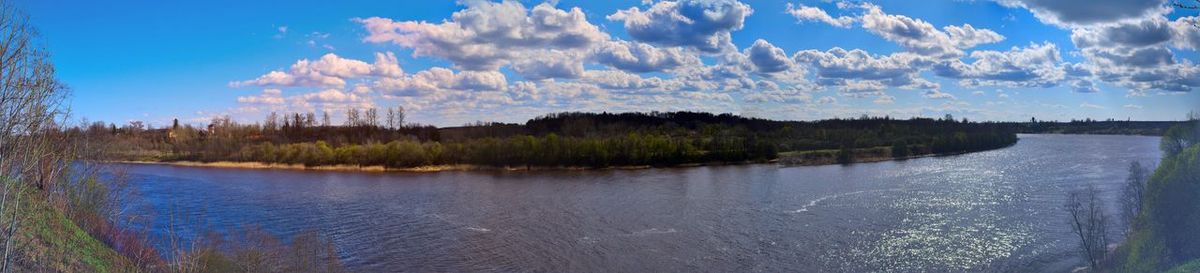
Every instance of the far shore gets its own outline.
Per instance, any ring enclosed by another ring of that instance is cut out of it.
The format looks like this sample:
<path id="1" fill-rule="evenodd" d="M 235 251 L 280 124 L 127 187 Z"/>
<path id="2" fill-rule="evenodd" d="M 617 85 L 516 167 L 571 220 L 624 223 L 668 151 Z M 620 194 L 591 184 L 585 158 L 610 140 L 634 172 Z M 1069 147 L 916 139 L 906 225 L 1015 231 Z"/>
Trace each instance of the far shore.
<path id="1" fill-rule="evenodd" d="M 827 157 L 781 156 L 777 159 L 766 161 L 690 163 L 666 166 L 652 166 L 648 165 L 636 166 L 588 167 L 551 167 L 541 166 L 501 167 L 466 164 L 432 165 L 403 168 L 396 168 L 377 165 L 362 166 L 341 164 L 335 165 L 306 166 L 302 164 L 290 164 L 255 162 L 218 161 L 212 162 L 188 161 L 135 161 L 123 160 L 105 161 L 109 163 L 159 165 L 212 168 L 263 169 L 313 171 L 366 172 L 430 173 L 456 171 L 498 171 L 513 172 L 558 170 L 563 171 L 608 170 L 633 170 L 657 168 L 683 168 L 707 166 L 741 165 L 756 164 L 780 164 L 784 166 L 811 166 L 834 165 L 841 164 Z M 853 163 L 870 163 L 890 161 L 898 161 L 928 157 L 947 156 L 978 152 L 978 151 L 943 154 L 924 154 L 901 157 L 890 157 L 890 151 L 886 155 L 860 156 L 855 158 Z M 824 151 L 807 151 L 800 154 Z"/>
<path id="2" fill-rule="evenodd" d="M 209 162 L 186 161 L 106 161 L 110 163 L 129 164 L 162 165 L 192 167 L 221 168 L 260 169 L 294 170 L 313 171 L 369 172 L 393 172 L 428 173 L 454 171 L 508 171 L 512 172 L 525 171 L 566 170 L 629 170 L 654 168 L 654 166 L 621 166 L 597 168 L 591 167 L 547 167 L 541 166 L 519 167 L 500 167 L 465 164 L 441 165 L 433 165 L 404 168 L 395 168 L 377 165 L 368 166 L 350 165 L 334 165 L 306 166 L 302 164 L 282 164 L 276 163 L 223 161 Z M 682 164 L 666 167 L 692 167 L 710 165 L 732 165 L 731 164 Z M 767 163 L 765 162 L 746 162 L 750 163 Z"/>

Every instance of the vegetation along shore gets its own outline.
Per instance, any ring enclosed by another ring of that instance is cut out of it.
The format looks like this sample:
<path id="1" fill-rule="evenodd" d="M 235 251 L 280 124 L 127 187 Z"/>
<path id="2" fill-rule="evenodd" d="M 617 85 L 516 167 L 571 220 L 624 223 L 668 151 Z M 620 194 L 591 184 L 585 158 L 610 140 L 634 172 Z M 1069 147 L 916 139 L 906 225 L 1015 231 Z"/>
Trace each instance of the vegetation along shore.
<path id="1" fill-rule="evenodd" d="M 402 123 L 403 110 L 388 109 L 386 121 L 381 123 L 377 109 L 362 111 L 351 109 L 345 115 L 354 117 L 339 125 L 330 124 L 313 113 L 271 114 L 263 123 L 243 124 L 221 117 L 202 127 L 176 123 L 164 128 L 150 128 L 139 122 L 119 126 L 98 122 L 67 130 L 68 136 L 100 143 L 108 149 L 92 159 L 115 161 L 166 162 L 192 166 L 334 170 L 399 171 L 583 169 L 659 167 L 768 162 L 807 165 L 863 162 L 928 155 L 949 154 L 1001 148 L 1015 143 L 1022 125 L 1017 123 L 972 122 L 951 117 L 899 119 L 887 117 L 867 117 L 813 121 L 779 121 L 720 114 L 690 112 L 650 113 L 558 113 L 532 119 L 523 124 L 485 123 L 443 128 Z"/>

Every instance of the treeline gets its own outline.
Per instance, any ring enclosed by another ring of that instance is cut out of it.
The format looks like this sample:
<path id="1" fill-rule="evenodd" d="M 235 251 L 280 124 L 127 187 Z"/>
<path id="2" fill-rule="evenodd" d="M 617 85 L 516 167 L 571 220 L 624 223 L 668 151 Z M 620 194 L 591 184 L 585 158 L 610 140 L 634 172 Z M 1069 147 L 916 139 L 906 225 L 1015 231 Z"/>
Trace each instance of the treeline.
<path id="1" fill-rule="evenodd" d="M 533 136 L 529 135 L 500 138 L 492 137 L 445 143 L 399 140 L 386 143 L 351 144 L 334 147 L 323 141 L 284 144 L 278 145 L 268 142 L 245 146 L 236 156 L 220 158 L 224 160 L 293 164 L 312 166 L 343 164 L 400 168 L 434 165 L 467 164 L 502 167 L 537 166 L 577 166 L 596 167 L 649 165 L 666 166 L 697 162 L 729 162 L 762 161 L 775 158 L 776 152 L 774 145 L 753 139 L 737 138 L 717 140 L 684 139 L 661 135 L 645 135 L 633 133 L 622 136 L 600 138 L 594 137 L 561 137 L 552 133 L 544 136 Z"/>
<path id="2" fill-rule="evenodd" d="M 1017 124 L 959 121 L 950 116 L 939 119 L 919 118 L 900 120 L 887 117 L 867 117 L 813 121 L 779 121 L 724 114 L 689 112 L 651 113 L 558 113 L 532 119 L 524 124 L 480 123 L 444 128 L 389 122 L 379 124 L 371 118 L 350 120 L 341 125 L 330 125 L 328 118 L 318 118 L 313 114 L 290 114 L 281 122 L 280 115 L 270 114 L 264 123 L 239 124 L 226 117 L 217 118 L 203 128 L 175 123 L 165 128 L 149 128 L 139 122 L 119 127 L 114 124 L 93 123 L 89 126 L 75 129 L 77 134 L 108 141 L 113 149 L 104 158 L 118 160 L 202 161 L 246 161 L 308 165 L 370 165 L 400 168 L 430 165 L 459 164 L 518 167 L 527 166 L 588 167 L 631 166 L 664 166 L 694 163 L 765 161 L 776 159 L 780 152 L 887 147 L 892 147 L 895 155 L 966 152 L 1004 147 L 1016 143 Z"/>
<path id="3" fill-rule="evenodd" d="M 1020 123 L 1016 123 L 1020 133 L 1037 134 L 1090 134 L 1113 135 L 1134 135 L 1161 136 L 1170 128 L 1184 122 L 1172 121 L 1146 121 L 1116 120 L 1112 119 L 1102 120 L 1094 120 L 1090 119 L 1078 120 L 1072 120 L 1068 122 L 1048 121 L 1040 121 L 1036 119 L 1032 119 L 1028 122 Z"/>

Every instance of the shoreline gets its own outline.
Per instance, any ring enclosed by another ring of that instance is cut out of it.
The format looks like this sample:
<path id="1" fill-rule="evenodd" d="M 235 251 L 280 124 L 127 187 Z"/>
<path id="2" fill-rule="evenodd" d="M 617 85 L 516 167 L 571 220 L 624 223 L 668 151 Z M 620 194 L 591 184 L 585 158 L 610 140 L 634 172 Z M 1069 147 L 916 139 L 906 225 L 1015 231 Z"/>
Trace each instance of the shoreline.
<path id="1" fill-rule="evenodd" d="M 217 161 L 211 162 L 189 161 L 155 161 L 133 160 L 114 160 L 100 161 L 106 163 L 141 165 L 159 165 L 185 167 L 210 168 L 244 169 L 344 172 L 387 173 L 426 173 L 478 171 L 523 172 L 546 171 L 580 171 L 603 170 L 639 170 L 661 168 L 687 168 L 707 166 L 722 166 L 768 164 L 776 164 L 783 167 L 846 165 L 862 163 L 874 163 L 890 161 L 900 161 L 931 157 L 952 156 L 1007 148 L 1013 145 L 1003 147 L 974 151 L 940 154 L 925 154 L 900 157 L 875 156 L 855 158 L 853 162 L 848 164 L 842 164 L 822 159 L 806 158 L 794 156 L 781 156 L 775 159 L 764 161 L 692 163 L 664 166 L 641 165 L 637 166 L 585 167 L 552 167 L 540 166 L 518 167 L 501 167 L 466 164 L 432 165 L 403 168 L 391 168 L 379 165 L 364 166 L 339 164 L 335 165 L 307 166 L 300 164 L 290 164 L 255 162 Z"/>
<path id="2" fill-rule="evenodd" d="M 648 165 L 634 166 L 594 167 L 549 167 L 541 166 L 519 167 L 500 167 L 465 164 L 441 165 L 433 165 L 404 168 L 393 168 L 377 165 L 368 166 L 348 165 L 341 164 L 337 165 L 305 166 L 301 164 L 288 164 L 253 162 L 218 161 L 212 162 L 184 161 L 146 161 L 111 160 L 100 162 L 115 164 L 150 165 L 159 165 L 185 167 L 212 168 L 280 170 L 309 171 L 354 172 L 379 173 L 435 173 L 442 172 L 475 171 L 525 172 L 538 171 L 578 171 L 601 170 L 637 170 L 657 168 L 685 168 L 707 166 L 740 165 L 774 163 L 778 160 L 756 162 L 724 163 L 692 163 L 667 166 L 652 166 Z"/>

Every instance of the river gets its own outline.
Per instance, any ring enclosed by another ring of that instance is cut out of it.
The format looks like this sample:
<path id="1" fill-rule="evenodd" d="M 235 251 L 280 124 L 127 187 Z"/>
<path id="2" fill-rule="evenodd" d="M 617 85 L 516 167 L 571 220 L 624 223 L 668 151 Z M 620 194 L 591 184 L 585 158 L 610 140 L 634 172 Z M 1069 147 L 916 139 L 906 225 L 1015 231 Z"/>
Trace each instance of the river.
<path id="1" fill-rule="evenodd" d="M 143 202 L 135 212 L 143 214 L 156 235 L 163 236 L 171 223 L 184 238 L 206 232 L 227 232 L 231 227 L 256 226 L 285 238 L 312 229 L 331 239 L 346 264 L 356 272 L 416 271 L 561 272 L 881 272 L 952 271 L 993 272 L 1067 272 L 1078 263 L 1062 206 L 1066 191 L 1095 184 L 1112 204 L 1133 160 L 1154 166 L 1159 160 L 1158 138 L 1131 136 L 1023 135 L 1016 145 L 1003 149 L 959 155 L 865 164 L 793 167 L 768 164 L 635 170 L 403 173 L 367 173 L 204 168 L 155 165 L 125 165 Z"/>

